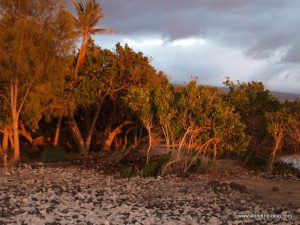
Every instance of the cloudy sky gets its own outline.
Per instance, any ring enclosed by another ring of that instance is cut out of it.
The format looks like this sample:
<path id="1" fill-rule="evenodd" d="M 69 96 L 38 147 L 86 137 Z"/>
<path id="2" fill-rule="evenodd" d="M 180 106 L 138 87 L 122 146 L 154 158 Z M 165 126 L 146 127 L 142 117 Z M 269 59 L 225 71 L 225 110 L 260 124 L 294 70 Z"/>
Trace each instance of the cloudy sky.
<path id="1" fill-rule="evenodd" d="M 300 93 L 300 0 L 294 0 L 125 0 L 101 0 L 100 2 L 107 15 L 99 26 L 112 28 L 117 31 L 118 35 L 104 35 L 95 37 L 97 44 L 112 50 L 117 42 L 128 43 L 133 49 L 144 52 L 144 54 L 153 58 L 152 65 L 168 74 L 172 82 L 180 83 L 189 81 L 192 76 L 198 76 L 200 83 L 221 86 L 227 75 L 233 80 L 248 81 L 263 81 L 267 88 L 278 91 Z"/>

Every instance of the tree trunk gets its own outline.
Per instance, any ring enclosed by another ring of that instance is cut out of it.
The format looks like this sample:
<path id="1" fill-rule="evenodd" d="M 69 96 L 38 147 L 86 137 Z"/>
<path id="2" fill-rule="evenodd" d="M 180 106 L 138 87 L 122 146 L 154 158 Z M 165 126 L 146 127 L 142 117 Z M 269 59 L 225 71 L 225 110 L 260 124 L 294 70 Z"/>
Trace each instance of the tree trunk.
<path id="1" fill-rule="evenodd" d="M 273 151 L 272 150 L 270 161 L 269 159 L 268 170 L 271 172 L 273 170 L 273 166 L 275 158 L 276 155 L 278 150 L 280 149 L 282 141 L 283 136 L 283 132 L 278 131 L 280 132 L 279 133 L 275 140 L 275 145 Z"/>
<path id="2" fill-rule="evenodd" d="M 14 109 L 12 113 L 13 131 L 13 148 L 14 152 L 13 157 L 13 161 L 16 162 L 19 160 L 20 156 L 20 152 L 19 137 L 18 120 L 17 111 L 15 110 Z"/>
<path id="3" fill-rule="evenodd" d="M 61 128 L 62 121 L 63 117 L 61 115 L 58 120 L 58 122 L 56 128 L 54 140 L 53 145 L 56 146 L 58 145 L 60 132 Z"/>
<path id="4" fill-rule="evenodd" d="M 99 104 L 97 108 L 97 110 L 93 118 L 93 120 L 88 132 L 88 134 L 86 138 L 85 145 L 85 154 L 88 155 L 90 148 L 92 138 L 95 128 L 97 120 L 99 116 L 103 101 L 105 97 L 106 96 L 104 96 Z"/>
<path id="5" fill-rule="evenodd" d="M 25 124 L 20 124 L 21 130 L 19 131 L 21 136 L 25 137 L 26 141 L 27 139 L 29 143 L 32 144 L 33 144 L 33 139 L 31 133 L 27 131 L 24 125 Z"/>
<path id="6" fill-rule="evenodd" d="M 70 116 L 69 119 L 70 119 L 69 123 L 68 123 L 72 133 L 75 139 L 79 149 L 80 153 L 81 154 L 85 155 L 87 154 L 85 150 L 85 145 L 84 140 L 79 129 L 77 122 L 74 116 Z"/>
<path id="7" fill-rule="evenodd" d="M 8 157 L 7 158 L 8 151 L 7 153 L 8 149 L 8 144 L 9 138 L 8 140 L 9 136 L 8 129 L 6 128 L 4 128 L 2 140 L 2 145 L 3 157 L 2 155 L 3 159 L 2 157 L 4 167 L 8 166 L 7 165 L 7 159 Z"/>
<path id="8" fill-rule="evenodd" d="M 11 107 L 12 124 L 13 140 L 13 163 L 17 162 L 19 160 L 20 156 L 19 134 L 18 123 L 19 125 L 19 115 L 17 107 L 18 89 L 18 83 L 16 79 L 15 81 L 11 83 L 10 88 Z"/>
<path id="9" fill-rule="evenodd" d="M 111 149 L 111 145 L 115 137 L 119 134 L 123 132 L 122 130 L 124 126 L 125 126 L 132 123 L 131 121 L 124 121 L 123 123 L 118 126 L 112 131 L 109 133 L 107 138 L 105 142 L 104 149 L 105 150 L 109 150 Z"/>
<path id="10" fill-rule="evenodd" d="M 147 151 L 147 156 L 146 163 L 148 166 L 148 164 L 150 160 L 150 152 L 152 145 L 151 130 L 151 126 L 147 126 L 147 128 L 149 139 L 149 145 Z"/>

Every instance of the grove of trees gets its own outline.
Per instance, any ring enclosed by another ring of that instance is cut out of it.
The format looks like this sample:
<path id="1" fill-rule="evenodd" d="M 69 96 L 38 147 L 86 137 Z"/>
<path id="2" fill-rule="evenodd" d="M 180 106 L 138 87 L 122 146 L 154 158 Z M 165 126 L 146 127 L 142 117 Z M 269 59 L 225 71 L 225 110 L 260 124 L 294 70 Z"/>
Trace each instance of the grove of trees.
<path id="1" fill-rule="evenodd" d="M 146 150 L 146 165 L 151 161 L 151 150 L 162 145 L 172 153 L 169 162 L 164 166 L 163 173 L 175 167 L 187 172 L 195 162 L 227 156 L 237 158 L 249 162 L 256 158 L 265 160 L 267 167 L 272 170 L 274 162 L 279 153 L 299 152 L 300 138 L 300 101 L 283 102 L 270 95 L 261 82 L 240 83 L 227 79 L 224 83 L 229 88 L 229 93 L 223 93 L 216 88 L 200 85 L 197 80 L 192 80 L 185 86 L 171 84 L 166 74 L 156 70 L 151 64 L 151 60 L 141 52 L 136 52 L 127 45 L 116 44 L 115 50 L 104 49 L 94 43 L 93 35 L 115 32 L 107 28 L 97 28 L 104 15 L 100 5 L 94 0 L 74 1 L 75 15 L 64 7 L 63 1 L 55 0 L 1 0 L 0 5 L 0 118 L 0 157 L 4 165 L 15 164 L 32 146 L 58 146 L 72 152 L 77 152 L 85 157 L 91 152 L 112 151 L 120 151 L 125 154 L 142 149 Z M 81 45 L 76 49 L 78 41 Z"/>

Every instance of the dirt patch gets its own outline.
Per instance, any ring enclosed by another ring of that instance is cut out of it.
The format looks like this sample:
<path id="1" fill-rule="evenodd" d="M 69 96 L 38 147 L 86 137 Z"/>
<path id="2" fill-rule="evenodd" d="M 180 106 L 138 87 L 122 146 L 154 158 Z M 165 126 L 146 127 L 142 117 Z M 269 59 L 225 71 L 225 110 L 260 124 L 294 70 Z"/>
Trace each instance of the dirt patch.
<path id="1" fill-rule="evenodd" d="M 293 207 L 300 208 L 300 180 L 295 177 L 290 177 L 294 179 L 289 179 L 286 177 L 277 177 L 277 179 L 271 179 L 272 175 L 268 180 L 269 174 L 262 172 L 258 172 L 249 170 L 243 163 L 231 160 L 218 160 L 216 164 L 216 170 L 212 172 L 213 179 L 217 179 L 221 182 L 232 183 L 230 182 L 236 183 L 243 186 L 247 188 L 249 194 L 253 195 L 258 202 L 262 202 L 263 201 L 271 204 L 277 206 Z"/>

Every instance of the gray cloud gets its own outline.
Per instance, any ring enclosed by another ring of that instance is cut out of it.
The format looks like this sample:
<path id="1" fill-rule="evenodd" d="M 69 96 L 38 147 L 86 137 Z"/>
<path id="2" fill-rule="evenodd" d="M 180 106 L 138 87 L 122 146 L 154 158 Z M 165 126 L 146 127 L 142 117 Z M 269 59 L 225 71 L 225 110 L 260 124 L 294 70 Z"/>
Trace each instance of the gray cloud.
<path id="1" fill-rule="evenodd" d="M 107 14 L 104 24 L 110 27 L 114 27 L 121 35 L 144 35 L 155 34 L 171 40 L 193 36 L 199 36 L 216 39 L 226 45 L 233 45 L 243 47 L 247 56 L 256 58 L 269 57 L 276 49 L 284 47 L 290 47 L 291 52 L 287 52 L 287 56 L 283 61 L 295 61 L 299 62 L 299 58 L 295 56 L 294 49 L 298 46 L 296 42 L 300 34 L 300 30 L 296 28 L 300 26 L 300 2 L 297 0 L 253 0 L 249 1 L 241 0 L 203 0 L 199 1 L 191 0 L 153 0 L 149 1 L 145 0 L 133 0 L 129 1 L 119 0 L 101 0 L 102 5 Z"/>
<path id="2" fill-rule="evenodd" d="M 233 77 L 242 80 L 258 79 L 271 84 L 271 88 L 275 87 L 275 81 L 282 82 L 285 86 L 278 89 L 289 90 L 288 83 L 293 82 L 293 91 L 297 91 L 295 85 L 300 85 L 299 67 L 300 63 L 300 43 L 299 39 L 300 33 L 300 0 L 294 0 L 183 0 L 99 0 L 106 14 L 105 18 L 99 26 L 114 28 L 118 33 L 118 37 L 110 37 L 110 41 L 102 36 L 96 39 L 101 43 L 104 39 L 109 42 L 131 39 L 137 40 L 151 38 L 159 38 L 165 41 L 165 46 L 150 47 L 132 46 L 136 49 L 141 50 L 155 58 L 154 63 L 157 67 L 172 75 L 173 80 L 187 80 L 191 75 L 206 74 L 202 80 L 208 83 L 216 83 L 220 86 L 220 79 L 231 73 Z M 175 40 L 192 37 L 205 39 L 210 44 L 203 49 L 198 46 L 181 48 L 178 52 L 169 45 Z M 186 57 L 191 59 L 186 61 Z M 272 76 L 272 82 L 269 81 Z"/>

